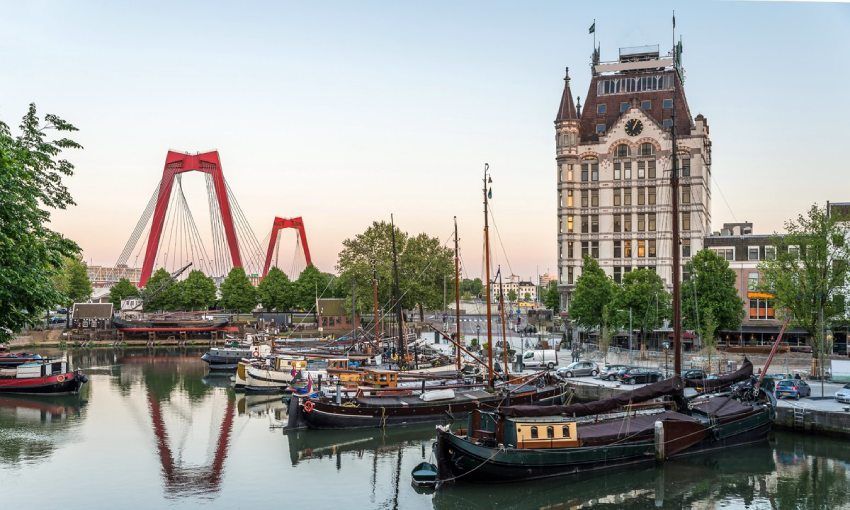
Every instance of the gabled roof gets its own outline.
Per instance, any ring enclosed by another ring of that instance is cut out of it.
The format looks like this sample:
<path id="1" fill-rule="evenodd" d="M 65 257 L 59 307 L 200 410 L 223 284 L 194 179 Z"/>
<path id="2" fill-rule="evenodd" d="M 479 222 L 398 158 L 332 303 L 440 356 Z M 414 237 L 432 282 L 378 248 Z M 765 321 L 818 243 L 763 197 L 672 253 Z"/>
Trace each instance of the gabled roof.
<path id="1" fill-rule="evenodd" d="M 573 100 L 570 85 L 569 69 L 567 66 L 564 80 L 565 83 L 558 113 L 556 118 L 556 122 L 560 122 L 572 120 L 577 122 L 579 119 L 575 104 Z"/>

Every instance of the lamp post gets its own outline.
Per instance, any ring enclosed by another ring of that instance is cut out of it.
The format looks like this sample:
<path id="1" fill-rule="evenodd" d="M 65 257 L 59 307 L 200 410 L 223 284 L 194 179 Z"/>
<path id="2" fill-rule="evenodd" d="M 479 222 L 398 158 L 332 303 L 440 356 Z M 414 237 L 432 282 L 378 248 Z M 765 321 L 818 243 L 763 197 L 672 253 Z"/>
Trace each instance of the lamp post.
<path id="1" fill-rule="evenodd" d="M 630 365 L 633 361 L 632 350 L 633 320 L 633 316 L 632 309 L 630 306 L 628 310 L 629 314 L 629 337 L 628 343 L 629 357 L 629 361 Z M 620 312 L 624 312 L 627 310 L 621 309 L 616 310 Z"/>
<path id="2" fill-rule="evenodd" d="M 665 380 L 668 376 L 668 371 L 669 373 L 668 364 L 668 358 L 670 343 L 664 341 L 662 345 L 665 353 Z"/>

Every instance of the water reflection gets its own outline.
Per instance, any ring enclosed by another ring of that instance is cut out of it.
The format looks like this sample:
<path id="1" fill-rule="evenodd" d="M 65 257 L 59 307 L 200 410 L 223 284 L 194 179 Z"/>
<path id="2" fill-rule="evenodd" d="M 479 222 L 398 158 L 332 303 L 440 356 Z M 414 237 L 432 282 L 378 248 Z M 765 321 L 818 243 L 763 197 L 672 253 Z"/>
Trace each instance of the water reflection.
<path id="1" fill-rule="evenodd" d="M 0 463 L 14 464 L 45 459 L 54 453 L 61 443 L 68 439 L 68 432 L 79 424 L 85 400 L 79 395 L 48 397 L 5 396 L 0 394 Z"/>

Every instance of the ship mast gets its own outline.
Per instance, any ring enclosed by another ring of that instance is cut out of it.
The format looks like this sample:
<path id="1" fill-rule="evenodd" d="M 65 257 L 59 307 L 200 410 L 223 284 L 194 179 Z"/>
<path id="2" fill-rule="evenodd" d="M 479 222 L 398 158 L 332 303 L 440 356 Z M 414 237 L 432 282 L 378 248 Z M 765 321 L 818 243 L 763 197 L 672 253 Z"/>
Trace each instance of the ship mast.
<path id="1" fill-rule="evenodd" d="M 405 338 L 403 324 L 403 317 L 399 286 L 399 277 L 395 229 L 393 216 L 391 214 L 391 234 L 392 246 L 394 279 L 393 284 L 393 299 L 395 308 L 398 327 L 398 339 L 397 354 L 400 367 L 405 361 L 406 353 Z"/>
<path id="2" fill-rule="evenodd" d="M 378 280 L 376 264 L 375 264 L 374 259 L 372 264 L 373 276 L 373 333 L 376 345 L 380 348 L 379 344 L 381 336 L 379 320 L 378 291 Z"/>
<path id="3" fill-rule="evenodd" d="M 679 205 L 679 184 L 676 127 L 676 93 L 675 88 L 677 77 L 674 76 L 673 81 L 674 85 L 673 104 L 671 115 L 672 124 L 671 129 L 672 152 L 671 188 L 672 224 L 672 295 L 673 319 L 674 374 L 680 376 L 682 372 L 681 319 L 681 312 L 680 267 L 681 263 L 680 258 Z"/>
<path id="4" fill-rule="evenodd" d="M 456 367 L 459 372 L 461 369 L 461 353 L 460 346 L 462 343 L 461 335 L 460 312 L 460 306 L 459 289 L 460 285 L 459 262 L 459 253 L 458 238 L 457 221 L 455 215 L 454 220 L 454 235 L 455 265 L 455 300 L 456 308 L 455 312 L 456 330 L 456 336 L 455 341 L 458 343 L 455 345 L 456 355 Z"/>
<path id="5" fill-rule="evenodd" d="M 488 383 L 491 389 L 494 385 L 493 357 L 492 326 L 491 295 L 490 268 L 489 224 L 488 221 L 488 202 L 491 191 L 488 185 L 492 183 L 489 173 L 489 164 L 485 162 L 483 184 L 484 204 L 484 224 L 485 280 L 486 284 L 485 289 L 486 313 L 486 318 L 487 322 L 486 326 L 488 351 Z"/>
<path id="6" fill-rule="evenodd" d="M 506 382 L 508 379 L 508 365 L 509 359 L 508 344 L 506 332 L 506 322 L 505 305 L 501 270 L 500 266 L 498 270 L 499 280 L 500 316 L 502 339 L 503 361 L 504 365 L 503 370 Z"/>

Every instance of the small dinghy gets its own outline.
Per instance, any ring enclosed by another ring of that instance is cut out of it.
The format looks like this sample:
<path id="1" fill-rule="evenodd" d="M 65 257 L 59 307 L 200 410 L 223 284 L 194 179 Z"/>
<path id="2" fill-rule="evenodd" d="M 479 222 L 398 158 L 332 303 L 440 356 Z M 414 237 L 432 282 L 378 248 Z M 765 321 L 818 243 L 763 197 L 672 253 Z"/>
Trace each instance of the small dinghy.
<path id="1" fill-rule="evenodd" d="M 436 465 L 426 462 L 422 462 L 413 469 L 411 474 L 412 478 L 412 484 L 417 487 L 435 487 L 437 480 L 437 475 L 438 473 Z"/>

